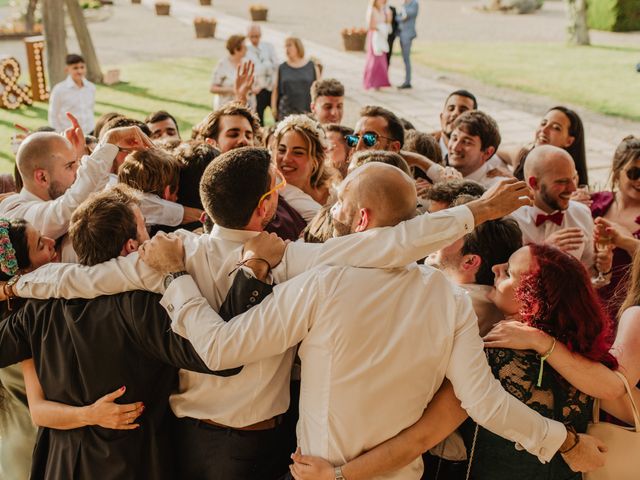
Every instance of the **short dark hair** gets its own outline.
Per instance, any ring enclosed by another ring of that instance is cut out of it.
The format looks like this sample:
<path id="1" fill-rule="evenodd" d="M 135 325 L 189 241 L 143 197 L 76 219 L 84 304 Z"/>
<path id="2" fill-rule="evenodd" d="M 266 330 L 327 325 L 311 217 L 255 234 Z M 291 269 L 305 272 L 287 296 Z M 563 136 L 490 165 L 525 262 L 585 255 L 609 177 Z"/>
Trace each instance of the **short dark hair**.
<path id="1" fill-rule="evenodd" d="M 258 135 L 260 128 L 260 121 L 254 113 L 244 105 L 238 102 L 230 102 L 206 116 L 194 129 L 192 139 L 203 140 L 208 138 L 213 139 L 217 139 L 220 132 L 220 119 L 225 116 L 244 116 L 249 122 L 253 131 L 254 135 Z"/>
<path id="2" fill-rule="evenodd" d="M 360 117 L 383 117 L 387 122 L 387 129 L 392 140 L 399 142 L 401 147 L 404 145 L 404 128 L 401 121 L 394 113 L 389 110 L 379 106 L 373 106 L 369 105 L 364 107 L 360 112 Z"/>
<path id="3" fill-rule="evenodd" d="M 381 150 L 362 150 L 364 151 L 355 152 L 351 160 L 350 167 L 350 171 L 368 163 L 375 162 L 384 163 L 398 168 L 411 177 L 412 176 L 410 168 L 406 161 L 398 153 Z"/>
<path id="4" fill-rule="evenodd" d="M 404 149 L 406 151 L 418 153 L 439 164 L 443 164 L 442 152 L 437 140 L 432 135 L 414 130 L 406 131 Z"/>
<path id="5" fill-rule="evenodd" d="M 108 122 L 114 118 L 124 116 L 117 112 L 108 112 L 103 114 L 96 120 L 94 129 L 93 134 L 96 138 L 100 138 L 100 134 L 104 127 Z"/>
<path id="6" fill-rule="evenodd" d="M 448 181 L 435 183 L 425 194 L 425 198 L 431 201 L 446 203 L 450 207 L 459 195 L 469 195 L 475 197 L 479 197 L 485 192 L 485 188 L 477 182 L 469 180 L 452 180 Z"/>
<path id="7" fill-rule="evenodd" d="M 180 173 L 180 180 L 178 194 L 178 203 L 190 207 L 204 209 L 199 194 L 199 187 L 201 179 L 208 165 L 221 153 L 211 145 L 205 142 L 195 141 L 180 144 L 172 153 L 182 166 Z"/>
<path id="8" fill-rule="evenodd" d="M 207 214 L 215 223 L 227 228 L 236 229 L 242 229 L 248 224 L 261 196 L 269 190 L 271 180 L 270 175 L 271 158 L 267 149 L 252 147 L 242 147 L 224 153 L 211 162 L 205 170 L 200 183 L 200 194 L 203 206 Z"/>
<path id="9" fill-rule="evenodd" d="M 67 54 L 65 58 L 65 63 L 67 66 L 76 64 L 81 63 L 86 63 L 84 59 L 81 55 L 75 54 Z"/>
<path id="10" fill-rule="evenodd" d="M 345 93 L 345 89 L 343 84 L 339 80 L 332 78 L 327 78 L 329 79 L 316 80 L 312 83 L 311 88 L 311 101 L 315 102 L 319 96 L 343 97 Z"/>
<path id="11" fill-rule="evenodd" d="M 162 110 L 151 113 L 145 118 L 144 123 L 148 124 L 151 123 L 156 123 L 167 119 L 171 119 L 175 125 L 178 130 L 178 123 L 176 119 L 170 114 L 167 111 Z"/>
<path id="12" fill-rule="evenodd" d="M 151 132 L 148 126 L 143 122 L 123 116 L 116 116 L 105 123 L 100 132 L 101 137 L 107 132 L 115 128 L 134 126 L 139 127 L 145 135 L 150 136 Z"/>
<path id="13" fill-rule="evenodd" d="M 327 124 L 322 127 L 324 128 L 326 132 L 333 132 L 341 134 L 341 136 L 352 135 L 354 132 L 353 128 L 351 128 L 347 126 L 336 124 Z"/>
<path id="14" fill-rule="evenodd" d="M 464 89 L 460 89 L 453 92 L 448 95 L 445 101 L 445 105 L 448 100 L 453 96 L 459 96 L 468 98 L 472 100 L 473 102 L 473 109 L 477 111 L 478 105 L 477 100 L 475 96 L 470 92 Z"/>
<path id="15" fill-rule="evenodd" d="M 82 203 L 78 207 L 71 216 L 69 232 L 73 247 L 81 264 L 91 266 L 118 257 L 125 243 L 130 239 L 137 239 L 137 223 L 132 207 L 138 205 L 137 195 L 131 189 L 124 185 L 117 185 L 110 189 L 95 193 Z"/>
<path id="16" fill-rule="evenodd" d="M 456 119 L 453 126 L 472 136 L 478 136 L 481 141 L 481 149 L 485 150 L 490 147 L 498 148 L 501 142 L 501 138 L 498 126 L 495 120 L 487 114 L 478 110 L 471 110 L 463 113 Z"/>
<path id="17" fill-rule="evenodd" d="M 405 136 L 408 131 L 416 130 L 416 129 L 412 122 L 407 119 L 403 117 L 400 117 L 400 121 L 402 124 L 405 131 Z"/>
<path id="18" fill-rule="evenodd" d="M 522 233 L 517 222 L 509 217 L 485 222 L 475 227 L 473 231 L 463 237 L 464 241 L 461 251 L 461 255 L 474 254 L 481 258 L 481 264 L 476 276 L 476 283 L 490 286 L 494 284 L 494 275 L 492 268 L 496 265 L 507 262 L 510 256 L 517 250 L 522 247 Z"/>

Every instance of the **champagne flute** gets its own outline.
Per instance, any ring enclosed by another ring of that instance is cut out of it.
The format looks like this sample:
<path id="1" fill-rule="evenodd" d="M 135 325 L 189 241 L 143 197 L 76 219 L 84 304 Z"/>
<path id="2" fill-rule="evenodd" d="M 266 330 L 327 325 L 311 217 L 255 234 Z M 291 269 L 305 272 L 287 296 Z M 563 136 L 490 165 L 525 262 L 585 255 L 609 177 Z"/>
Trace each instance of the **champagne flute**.
<path id="1" fill-rule="evenodd" d="M 607 232 L 605 227 L 599 224 L 597 227 L 599 231 L 595 244 L 595 248 L 597 252 L 601 252 L 605 251 L 609 249 L 613 239 L 613 237 Z M 592 284 L 597 288 L 607 285 L 609 281 L 602 272 L 598 269 L 598 274 L 596 278 L 592 278 Z"/>

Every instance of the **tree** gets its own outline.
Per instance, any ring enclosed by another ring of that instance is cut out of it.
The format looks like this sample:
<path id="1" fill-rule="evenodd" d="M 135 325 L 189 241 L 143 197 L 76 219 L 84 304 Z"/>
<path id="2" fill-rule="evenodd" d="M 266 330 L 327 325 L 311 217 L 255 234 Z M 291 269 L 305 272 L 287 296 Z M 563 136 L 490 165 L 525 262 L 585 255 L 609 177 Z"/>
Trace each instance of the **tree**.
<path id="1" fill-rule="evenodd" d="M 55 85 L 65 78 L 64 68 L 65 64 L 65 58 L 67 54 L 65 21 L 64 14 L 64 0 L 43 0 L 43 8 L 42 8 L 45 39 L 45 45 L 47 60 L 47 68 L 50 84 Z"/>
<path id="2" fill-rule="evenodd" d="M 568 36 L 567 43 L 574 45 L 590 45 L 589 33 L 587 23 L 587 0 L 567 0 L 569 23 L 567 30 Z"/>
<path id="3" fill-rule="evenodd" d="M 64 67 L 67 53 L 65 19 L 65 4 L 73 25 L 79 45 L 87 66 L 87 76 L 89 80 L 98 83 L 102 82 L 102 73 L 82 9 L 77 0 L 43 0 L 43 18 L 47 59 L 47 68 L 50 84 L 54 85 L 65 78 Z"/>

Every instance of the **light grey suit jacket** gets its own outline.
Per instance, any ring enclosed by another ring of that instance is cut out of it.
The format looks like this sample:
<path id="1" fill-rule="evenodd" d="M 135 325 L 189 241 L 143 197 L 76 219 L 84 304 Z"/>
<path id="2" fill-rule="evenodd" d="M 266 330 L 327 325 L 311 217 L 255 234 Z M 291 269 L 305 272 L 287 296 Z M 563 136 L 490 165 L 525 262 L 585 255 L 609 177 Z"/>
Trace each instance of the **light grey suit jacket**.
<path id="1" fill-rule="evenodd" d="M 418 0 L 411 0 L 410 2 L 403 5 L 404 10 L 406 14 L 406 17 L 401 16 L 399 8 L 397 18 L 398 23 L 399 37 L 404 40 L 413 39 L 417 36 L 416 31 L 416 20 L 419 8 Z"/>

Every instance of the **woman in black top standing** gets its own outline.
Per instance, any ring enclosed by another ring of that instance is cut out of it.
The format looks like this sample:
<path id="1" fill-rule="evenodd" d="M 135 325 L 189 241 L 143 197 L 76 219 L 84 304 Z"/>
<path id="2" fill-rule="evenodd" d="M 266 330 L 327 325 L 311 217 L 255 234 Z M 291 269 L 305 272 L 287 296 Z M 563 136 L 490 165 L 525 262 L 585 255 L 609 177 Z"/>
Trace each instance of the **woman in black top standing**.
<path id="1" fill-rule="evenodd" d="M 312 61 L 305 57 L 304 47 L 301 40 L 295 37 L 288 37 L 285 42 L 286 61 L 281 64 L 278 69 L 272 95 L 271 105 L 274 118 L 279 121 L 291 114 L 309 113 L 311 101 L 310 89 L 313 82 L 321 77 L 316 65 Z"/>

